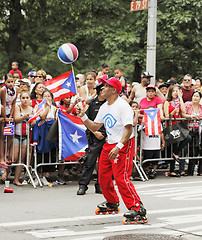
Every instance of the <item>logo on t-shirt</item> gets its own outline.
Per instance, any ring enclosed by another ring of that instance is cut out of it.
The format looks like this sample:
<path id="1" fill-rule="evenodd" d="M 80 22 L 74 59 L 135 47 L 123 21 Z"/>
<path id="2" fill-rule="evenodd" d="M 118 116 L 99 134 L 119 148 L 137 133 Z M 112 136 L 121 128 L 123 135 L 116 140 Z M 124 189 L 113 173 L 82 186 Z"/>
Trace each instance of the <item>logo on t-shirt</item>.
<path id="1" fill-rule="evenodd" d="M 106 130 L 109 135 L 111 135 L 111 133 L 107 130 L 113 127 L 116 123 L 117 121 L 112 115 L 108 113 L 109 114 L 107 114 L 103 117 L 104 121 L 104 123 Z"/>

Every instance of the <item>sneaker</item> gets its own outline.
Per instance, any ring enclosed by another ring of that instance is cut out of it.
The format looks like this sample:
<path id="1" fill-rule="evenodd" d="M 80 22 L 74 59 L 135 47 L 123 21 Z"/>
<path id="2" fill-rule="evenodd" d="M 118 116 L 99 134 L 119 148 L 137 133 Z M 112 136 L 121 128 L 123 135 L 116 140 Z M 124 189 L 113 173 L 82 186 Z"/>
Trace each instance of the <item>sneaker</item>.
<path id="1" fill-rule="evenodd" d="M 58 176 L 56 180 L 56 183 L 61 185 L 65 185 L 66 183 L 66 181 L 65 181 L 63 176 Z"/>
<path id="2" fill-rule="evenodd" d="M 29 183 L 24 179 L 22 183 L 22 185 L 27 185 Z"/>
<path id="3" fill-rule="evenodd" d="M 44 186 L 48 186 L 50 183 L 47 181 L 46 177 L 42 177 L 44 178 L 40 178 L 41 181 Z"/>

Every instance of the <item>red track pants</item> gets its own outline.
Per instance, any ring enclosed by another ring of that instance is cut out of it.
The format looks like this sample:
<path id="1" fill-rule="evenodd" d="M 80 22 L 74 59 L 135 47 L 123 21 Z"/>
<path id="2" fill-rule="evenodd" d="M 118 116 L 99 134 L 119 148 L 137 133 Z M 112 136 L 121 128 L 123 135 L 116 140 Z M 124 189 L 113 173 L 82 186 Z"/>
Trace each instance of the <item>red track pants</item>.
<path id="1" fill-rule="evenodd" d="M 99 161 L 99 183 L 103 194 L 108 203 L 115 203 L 119 202 L 119 198 L 115 190 L 112 178 L 112 174 L 113 175 L 117 185 L 122 198 L 127 208 L 130 209 L 132 208 L 138 211 L 140 207 L 140 202 L 141 202 L 140 198 L 137 193 L 134 186 L 129 179 L 131 175 L 133 166 L 134 146 L 134 137 L 128 141 L 120 151 L 116 159 L 109 159 L 108 155 L 112 148 L 116 147 L 116 144 L 111 144 L 105 143 L 103 147 Z"/>

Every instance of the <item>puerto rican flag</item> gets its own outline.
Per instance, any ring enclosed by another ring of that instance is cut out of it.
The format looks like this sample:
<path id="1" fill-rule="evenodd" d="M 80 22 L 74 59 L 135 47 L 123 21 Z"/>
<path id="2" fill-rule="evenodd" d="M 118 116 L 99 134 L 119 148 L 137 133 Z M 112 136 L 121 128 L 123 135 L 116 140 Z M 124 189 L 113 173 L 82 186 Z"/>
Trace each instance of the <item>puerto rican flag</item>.
<path id="1" fill-rule="evenodd" d="M 175 107 L 179 107 L 180 102 L 179 97 L 177 97 L 174 99 L 174 103 Z"/>
<path id="2" fill-rule="evenodd" d="M 86 128 L 82 121 L 79 117 L 71 115 L 67 113 L 60 110 L 58 112 L 59 140 L 59 160 L 72 161 L 77 161 L 79 156 L 80 158 L 84 153 L 85 155 L 85 149 L 87 148 L 88 144 L 87 137 L 85 132 Z"/>
<path id="3" fill-rule="evenodd" d="M 69 71 L 57 77 L 43 83 L 47 89 L 48 89 L 53 93 L 55 102 L 59 101 L 64 98 L 75 95 L 77 94 L 75 80 L 73 71 Z"/>
<path id="4" fill-rule="evenodd" d="M 162 129 L 160 115 L 160 109 L 156 108 L 152 109 L 148 109 L 144 110 L 144 118 L 145 130 L 145 134 L 146 136 L 153 135 L 157 135 L 162 133 Z"/>
<path id="5" fill-rule="evenodd" d="M 14 135 L 14 131 L 15 123 L 9 123 L 5 125 L 4 130 L 4 136 L 10 136 Z"/>
<path id="6" fill-rule="evenodd" d="M 36 119 L 43 110 L 45 108 L 46 98 L 38 105 L 37 104 L 38 109 L 37 107 L 37 112 L 28 120 L 28 124 L 29 123 L 33 121 L 36 120 Z"/>

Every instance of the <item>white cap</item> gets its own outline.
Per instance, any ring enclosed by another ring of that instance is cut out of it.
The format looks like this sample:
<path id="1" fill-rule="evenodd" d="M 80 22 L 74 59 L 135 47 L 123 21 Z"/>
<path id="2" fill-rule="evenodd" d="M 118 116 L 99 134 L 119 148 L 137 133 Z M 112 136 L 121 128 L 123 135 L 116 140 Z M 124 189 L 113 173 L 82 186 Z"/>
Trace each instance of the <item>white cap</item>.
<path id="1" fill-rule="evenodd" d="M 25 78 L 17 80 L 20 82 L 23 82 L 27 84 L 29 88 L 31 85 L 31 81 L 29 79 Z"/>

